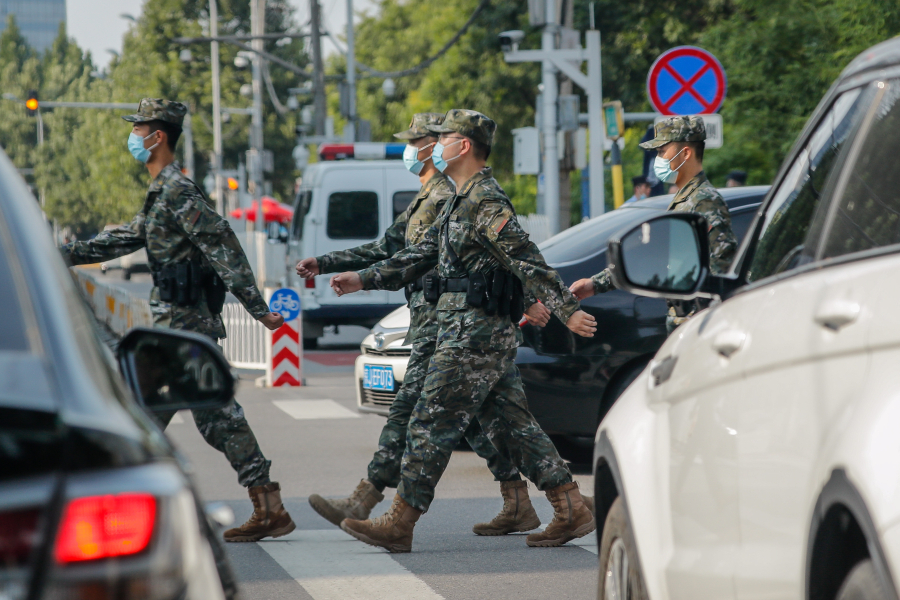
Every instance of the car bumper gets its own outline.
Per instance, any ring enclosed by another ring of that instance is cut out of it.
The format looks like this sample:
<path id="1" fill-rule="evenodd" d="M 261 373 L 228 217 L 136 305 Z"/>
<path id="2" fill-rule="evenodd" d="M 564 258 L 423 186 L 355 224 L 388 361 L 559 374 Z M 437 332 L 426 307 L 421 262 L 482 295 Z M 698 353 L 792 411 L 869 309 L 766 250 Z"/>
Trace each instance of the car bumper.
<path id="1" fill-rule="evenodd" d="M 363 347 L 363 354 L 356 358 L 355 367 L 356 388 L 358 408 L 359 412 L 378 414 L 387 417 L 391 405 L 402 385 L 409 359 L 409 352 L 403 353 L 381 354 Z M 364 365 L 390 366 L 393 370 L 394 382 L 394 387 L 393 391 L 370 390 L 363 387 Z"/>

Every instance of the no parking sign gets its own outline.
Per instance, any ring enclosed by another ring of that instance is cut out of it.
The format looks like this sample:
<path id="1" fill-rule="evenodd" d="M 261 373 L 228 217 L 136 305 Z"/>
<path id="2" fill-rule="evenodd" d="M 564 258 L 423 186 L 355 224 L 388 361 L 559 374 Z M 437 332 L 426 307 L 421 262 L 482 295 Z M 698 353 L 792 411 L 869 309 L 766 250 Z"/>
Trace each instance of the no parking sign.
<path id="1" fill-rule="evenodd" d="M 718 111 L 725 99 L 727 88 L 727 80 L 721 63 L 709 52 L 701 48 L 690 46 L 680 46 L 664 52 L 654 63 L 649 72 L 647 82 L 648 95 L 651 103 L 656 111 L 666 116 L 683 115 L 711 114 Z"/>

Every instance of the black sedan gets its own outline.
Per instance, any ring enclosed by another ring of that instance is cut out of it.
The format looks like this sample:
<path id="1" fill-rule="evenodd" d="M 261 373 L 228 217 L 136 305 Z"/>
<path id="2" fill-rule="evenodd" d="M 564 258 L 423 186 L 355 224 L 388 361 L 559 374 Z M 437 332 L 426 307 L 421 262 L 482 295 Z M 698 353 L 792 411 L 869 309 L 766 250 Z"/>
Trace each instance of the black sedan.
<path id="1" fill-rule="evenodd" d="M 596 318 L 598 331 L 593 338 L 582 338 L 573 334 L 555 318 L 544 328 L 523 326 L 525 344 L 519 348 L 516 362 L 521 372 L 530 409 L 546 432 L 554 436 L 561 453 L 574 460 L 589 457 L 598 424 L 616 399 L 640 373 L 666 338 L 665 322 L 667 307 L 664 300 L 637 296 L 618 290 L 585 299 L 581 306 Z M 555 268 L 567 284 L 597 274 L 606 267 L 607 242 L 613 234 L 632 227 L 665 210 L 673 196 L 660 196 L 632 203 L 566 230 L 540 244 L 541 251 L 548 264 Z M 722 195 L 730 209 L 734 231 L 738 241 L 742 240 L 769 186 L 754 186 L 720 189 Z"/>
<path id="2" fill-rule="evenodd" d="M 235 596 L 235 587 L 220 540 L 172 446 L 147 411 L 223 407 L 233 393 L 234 379 L 225 359 L 213 341 L 194 334 L 162 330 L 134 330 L 119 345 L 118 362 L 100 341 L 97 330 L 53 242 L 35 200 L 5 154 L 0 150 L 0 439 L 0 598 L 193 599 L 219 599 Z"/>

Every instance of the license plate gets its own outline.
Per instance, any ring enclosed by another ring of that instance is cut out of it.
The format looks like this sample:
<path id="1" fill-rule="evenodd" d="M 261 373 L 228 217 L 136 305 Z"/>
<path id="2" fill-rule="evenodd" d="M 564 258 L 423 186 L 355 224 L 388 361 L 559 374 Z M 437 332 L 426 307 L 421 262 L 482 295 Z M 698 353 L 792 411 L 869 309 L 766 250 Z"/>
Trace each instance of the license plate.
<path id="1" fill-rule="evenodd" d="M 386 366 L 364 365 L 363 388 L 368 389 L 390 391 L 394 391 L 394 379 L 392 367 Z"/>

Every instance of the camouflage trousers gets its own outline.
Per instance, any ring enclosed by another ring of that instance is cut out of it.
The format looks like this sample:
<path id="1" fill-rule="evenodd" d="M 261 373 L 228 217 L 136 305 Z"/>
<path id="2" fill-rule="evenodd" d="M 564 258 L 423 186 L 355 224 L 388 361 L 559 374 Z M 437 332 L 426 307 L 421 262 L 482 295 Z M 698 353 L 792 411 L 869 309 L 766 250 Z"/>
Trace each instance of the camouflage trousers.
<path id="1" fill-rule="evenodd" d="M 572 482 L 572 475 L 551 441 L 528 410 L 520 375 L 515 363 L 516 349 L 498 351 L 451 347 L 438 348 L 431 361 L 421 397 L 413 411 L 409 426 L 407 446 L 403 458 L 398 492 L 405 501 L 415 508 L 426 511 L 433 499 L 435 488 L 448 464 L 451 453 L 474 419 L 478 420 L 492 444 L 504 456 L 508 456 L 521 472 L 542 491 Z"/>
<path id="2" fill-rule="evenodd" d="M 380 492 L 388 488 L 396 488 L 401 480 L 401 463 L 407 444 L 408 427 L 412 413 L 421 396 L 429 363 L 435 350 L 436 342 L 434 338 L 423 338 L 414 342 L 402 387 L 392 403 L 388 417 L 379 439 L 378 449 L 368 467 L 368 478 Z M 520 479 L 519 471 L 507 457 L 498 452 L 486 435 L 477 420 L 473 420 L 466 430 L 464 436 L 475 453 L 485 460 L 496 481 L 515 481 Z"/>

